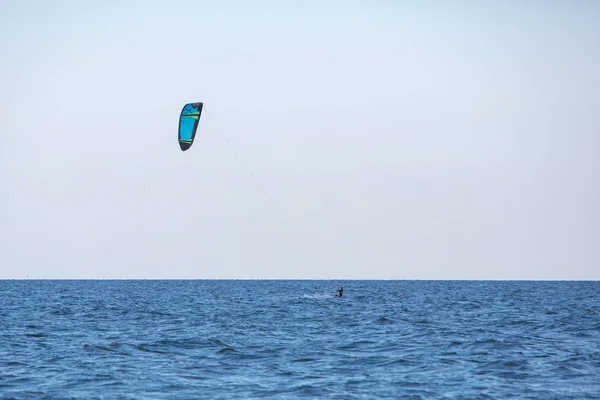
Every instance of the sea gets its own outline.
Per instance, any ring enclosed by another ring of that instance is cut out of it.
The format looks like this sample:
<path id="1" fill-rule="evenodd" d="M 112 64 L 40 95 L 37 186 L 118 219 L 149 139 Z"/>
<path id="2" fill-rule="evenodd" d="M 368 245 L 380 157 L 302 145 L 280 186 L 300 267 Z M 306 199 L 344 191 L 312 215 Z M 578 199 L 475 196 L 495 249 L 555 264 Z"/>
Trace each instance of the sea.
<path id="1" fill-rule="evenodd" d="M 545 399 L 600 399 L 600 281 L 494 281 L 250 280 L 0 280 L 0 399 Z M 335 297 L 336 290 L 343 286 L 344 297 Z"/>

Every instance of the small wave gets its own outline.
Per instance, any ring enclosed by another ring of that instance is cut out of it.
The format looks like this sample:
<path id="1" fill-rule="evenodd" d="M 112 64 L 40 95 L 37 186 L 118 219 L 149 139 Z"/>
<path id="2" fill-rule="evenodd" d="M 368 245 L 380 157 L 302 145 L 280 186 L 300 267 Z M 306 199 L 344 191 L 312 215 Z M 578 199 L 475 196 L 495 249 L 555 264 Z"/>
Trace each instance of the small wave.
<path id="1" fill-rule="evenodd" d="M 211 339 L 207 340 L 212 344 L 217 346 L 226 347 L 231 347 L 231 346 L 224 342 L 219 339 Z"/>
<path id="2" fill-rule="evenodd" d="M 137 345 L 131 345 L 132 348 L 139 351 L 144 352 L 150 353 L 165 354 L 170 353 L 167 351 L 163 350 L 152 344 L 139 344 Z"/>
<path id="3" fill-rule="evenodd" d="M 420 318 L 416 320 L 415 319 L 414 323 L 420 325 L 427 325 L 431 323 L 431 321 L 425 318 Z"/>
<path id="4" fill-rule="evenodd" d="M 375 321 L 375 323 L 380 324 L 393 324 L 393 320 L 384 316 L 380 317 Z"/>
<path id="5" fill-rule="evenodd" d="M 193 381 L 205 381 L 210 379 L 207 376 L 199 375 L 182 374 L 180 378 L 185 379 Z"/>
<path id="6" fill-rule="evenodd" d="M 176 349 L 190 350 L 200 348 L 207 347 L 206 341 L 200 341 L 193 339 L 184 339 L 180 340 L 161 340 L 157 342 L 157 345 L 168 347 Z"/>
<path id="7" fill-rule="evenodd" d="M 512 360 L 506 361 L 499 361 L 487 362 L 477 368 L 475 374 L 479 376 L 486 375 L 493 375 L 513 379 L 524 379 L 528 377 L 528 374 L 524 372 L 527 366 L 525 362 Z"/>
<path id="8" fill-rule="evenodd" d="M 404 358 L 398 358 L 393 360 L 392 360 L 385 363 L 382 365 L 389 366 L 395 365 L 404 366 L 411 366 L 418 365 L 418 363 L 414 361 L 408 360 Z"/>
<path id="9" fill-rule="evenodd" d="M 231 347 L 226 347 L 217 351 L 217 354 L 224 354 L 233 353 L 237 353 L 239 352 L 235 349 Z"/>
<path id="10" fill-rule="evenodd" d="M 43 333 L 27 333 L 23 336 L 34 338 L 43 338 L 47 337 L 47 335 Z"/>
<path id="11" fill-rule="evenodd" d="M 571 365 L 566 364 L 564 365 L 559 365 L 556 369 L 557 372 L 561 375 L 565 377 L 572 377 L 585 376 L 586 374 L 585 372 L 578 368 L 574 367 Z"/>
<path id="12" fill-rule="evenodd" d="M 27 364 L 22 362 L 16 361 L 10 361 L 5 364 L 4 365 L 4 366 L 9 367 L 26 367 L 27 365 Z"/>
<path id="13" fill-rule="evenodd" d="M 377 344 L 378 343 L 373 341 L 367 340 L 360 340 L 348 344 L 337 346 L 338 351 L 339 350 L 354 350 L 362 348 L 365 346 L 369 346 Z"/>
<path id="14" fill-rule="evenodd" d="M 60 309 L 51 310 L 49 314 L 51 315 L 58 316 L 64 316 L 69 315 L 73 313 L 69 308 L 58 308 Z"/>
<path id="15" fill-rule="evenodd" d="M 316 397 L 321 396 L 323 396 L 323 388 L 320 388 L 316 386 L 309 384 L 302 384 L 293 388 L 293 392 L 298 394 L 312 396 Z"/>
<path id="16" fill-rule="evenodd" d="M 223 354 L 238 353 L 238 350 L 236 349 L 232 346 L 224 342 L 219 339 L 209 339 L 209 343 L 219 348 L 220 349 L 215 352 L 218 354 Z"/>
<path id="17" fill-rule="evenodd" d="M 123 344 L 119 343 L 115 342 L 116 343 L 112 343 L 107 346 L 103 345 L 95 345 L 85 344 L 84 343 L 83 348 L 88 351 L 94 351 L 103 352 L 116 353 L 124 355 L 130 355 L 129 353 L 122 351 Z"/>
<path id="18" fill-rule="evenodd" d="M 171 318 L 169 317 L 174 317 L 174 315 L 170 313 L 157 310 L 152 310 L 146 313 L 152 317 L 166 317 Z"/>
<path id="19" fill-rule="evenodd" d="M 488 338 L 490 339 L 485 339 L 476 341 L 469 344 L 470 347 L 475 347 L 485 349 L 505 349 L 513 347 L 523 348 L 523 345 L 518 343 L 501 340 L 499 340 L 492 338 Z"/>
<path id="20" fill-rule="evenodd" d="M 326 299 L 335 298 L 335 296 L 330 294 L 304 294 L 303 296 L 304 298 L 317 299 L 321 300 L 322 299 Z"/>
<path id="21" fill-rule="evenodd" d="M 526 320 L 516 320 L 508 322 L 509 327 L 510 326 L 525 326 L 532 325 L 533 323 L 532 321 Z"/>
<path id="22" fill-rule="evenodd" d="M 301 357 L 303 358 L 293 359 L 292 362 L 301 363 L 307 363 L 316 361 L 316 359 L 308 357 Z"/>

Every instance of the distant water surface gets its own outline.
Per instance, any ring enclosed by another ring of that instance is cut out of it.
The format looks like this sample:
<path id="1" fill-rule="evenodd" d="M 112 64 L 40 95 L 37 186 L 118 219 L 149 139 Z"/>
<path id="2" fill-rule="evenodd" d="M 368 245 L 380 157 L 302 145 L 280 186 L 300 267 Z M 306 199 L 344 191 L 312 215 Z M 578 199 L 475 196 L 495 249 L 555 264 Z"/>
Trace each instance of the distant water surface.
<path id="1" fill-rule="evenodd" d="M 0 281 L 0 399 L 253 399 L 257 398 L 408 399 L 600 399 L 600 282 L 456 281 L 153 281 L 4 281 Z M 345 286 L 344 298 L 332 297 L 339 286 Z"/>

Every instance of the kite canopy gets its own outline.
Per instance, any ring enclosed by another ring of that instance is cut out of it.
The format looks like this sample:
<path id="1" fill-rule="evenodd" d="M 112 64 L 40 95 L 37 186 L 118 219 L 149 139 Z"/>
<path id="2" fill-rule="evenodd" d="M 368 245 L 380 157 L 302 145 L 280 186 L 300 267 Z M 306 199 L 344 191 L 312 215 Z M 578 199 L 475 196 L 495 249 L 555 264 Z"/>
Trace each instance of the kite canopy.
<path id="1" fill-rule="evenodd" d="M 179 122 L 178 139 L 181 150 L 184 151 L 188 150 L 192 145 L 194 140 L 198 124 L 202 110 L 203 105 L 202 101 L 197 103 L 189 103 L 184 106 L 180 115 Z"/>

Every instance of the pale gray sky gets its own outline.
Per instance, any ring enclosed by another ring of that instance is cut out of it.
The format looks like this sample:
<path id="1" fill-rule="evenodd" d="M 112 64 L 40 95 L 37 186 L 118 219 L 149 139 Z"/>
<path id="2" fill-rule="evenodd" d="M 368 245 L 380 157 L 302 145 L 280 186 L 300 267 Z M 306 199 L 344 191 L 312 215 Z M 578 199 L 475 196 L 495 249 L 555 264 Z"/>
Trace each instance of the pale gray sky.
<path id="1" fill-rule="evenodd" d="M 0 183 L 0 278 L 207 278 L 458 279 L 600 279 L 600 2 L 596 1 L 241 1 L 0 1 Z M 176 141 L 178 115 L 186 101 L 206 103 L 193 149 L 182 153 Z"/>

